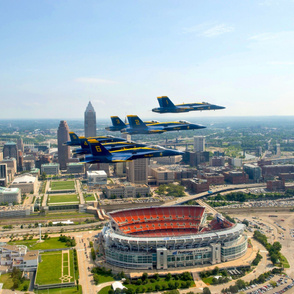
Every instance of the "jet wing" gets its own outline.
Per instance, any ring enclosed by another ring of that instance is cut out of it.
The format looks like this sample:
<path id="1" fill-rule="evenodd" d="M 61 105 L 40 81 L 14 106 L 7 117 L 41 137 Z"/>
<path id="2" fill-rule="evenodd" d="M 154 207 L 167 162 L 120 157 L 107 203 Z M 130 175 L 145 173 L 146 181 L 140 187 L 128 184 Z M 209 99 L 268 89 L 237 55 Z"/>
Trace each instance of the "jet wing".
<path id="1" fill-rule="evenodd" d="M 112 162 L 124 162 L 129 160 L 133 160 L 130 158 L 132 158 L 132 154 L 128 153 L 130 154 L 118 154 L 114 156 L 113 155 Z"/>

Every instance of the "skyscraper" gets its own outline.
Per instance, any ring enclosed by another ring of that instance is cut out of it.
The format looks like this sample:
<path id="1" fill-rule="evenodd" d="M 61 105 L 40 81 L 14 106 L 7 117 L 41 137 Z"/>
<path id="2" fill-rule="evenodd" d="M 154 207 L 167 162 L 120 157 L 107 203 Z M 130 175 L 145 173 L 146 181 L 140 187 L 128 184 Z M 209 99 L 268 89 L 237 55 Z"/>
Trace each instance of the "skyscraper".
<path id="1" fill-rule="evenodd" d="M 202 152 L 205 151 L 205 137 L 203 136 L 194 136 L 194 152 L 200 152 L 198 151 Z"/>
<path id="2" fill-rule="evenodd" d="M 96 135 L 96 113 L 90 101 L 89 102 L 84 114 L 84 127 L 85 137 L 95 137 Z"/>
<path id="3" fill-rule="evenodd" d="M 17 141 L 17 146 L 18 150 L 22 151 L 23 152 L 24 152 L 24 148 L 23 139 L 22 138 L 18 138 Z"/>
<path id="4" fill-rule="evenodd" d="M 70 148 L 69 146 L 64 146 L 63 143 L 66 143 L 64 142 L 69 141 L 69 128 L 66 121 L 60 121 L 60 122 L 57 133 L 58 147 L 58 161 L 60 165 L 60 170 L 68 168 L 66 164 L 69 162 Z"/>
<path id="5" fill-rule="evenodd" d="M 8 142 L 4 144 L 3 151 L 3 158 L 9 157 L 7 158 L 13 158 L 18 159 L 18 153 L 17 144 L 13 142 Z"/>
<path id="6" fill-rule="evenodd" d="M 148 184 L 148 159 L 146 158 L 139 158 L 141 159 L 136 159 L 127 163 L 127 177 L 128 181 L 138 184 Z"/>

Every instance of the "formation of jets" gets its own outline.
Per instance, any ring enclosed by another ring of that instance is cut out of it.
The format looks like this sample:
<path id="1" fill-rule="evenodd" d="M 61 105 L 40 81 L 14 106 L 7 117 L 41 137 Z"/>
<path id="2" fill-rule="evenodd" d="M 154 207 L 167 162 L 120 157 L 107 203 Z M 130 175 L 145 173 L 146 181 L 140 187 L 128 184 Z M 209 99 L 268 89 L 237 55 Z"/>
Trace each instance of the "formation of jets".
<path id="1" fill-rule="evenodd" d="M 163 133 L 169 131 L 187 130 L 207 128 L 205 126 L 197 124 L 193 124 L 183 120 L 179 121 L 166 122 L 150 121 L 143 121 L 136 115 L 128 115 L 127 117 L 129 124 L 123 123 L 121 119 L 117 117 L 111 117 L 112 119 L 113 126 L 107 127 L 106 130 L 113 131 L 119 131 L 126 134 L 146 134 Z"/>
<path id="2" fill-rule="evenodd" d="M 140 158 L 149 158 L 156 157 L 169 156 L 182 155 L 183 152 L 176 150 L 170 149 L 166 149 L 160 146 L 150 146 L 134 147 L 124 148 L 116 150 L 108 150 L 105 146 L 94 139 L 90 139 L 89 142 L 91 150 L 91 155 L 86 155 L 84 159 L 81 160 L 81 162 L 90 163 L 95 163 L 99 162 L 108 163 L 123 162 L 132 160 Z"/>
<path id="3" fill-rule="evenodd" d="M 108 163 L 123 162 L 141 158 L 146 158 L 181 155 L 184 153 L 177 150 L 164 148 L 160 146 L 151 146 L 130 141 L 119 137 L 107 136 L 102 136 L 87 138 L 83 137 L 79 137 L 74 133 L 70 131 L 70 141 L 63 143 L 68 146 L 81 146 L 72 151 L 78 155 L 83 155 L 84 157 L 80 158 L 80 162 L 91 163 Z M 151 121 L 143 121 L 136 115 L 127 115 L 128 123 L 124 123 L 118 116 L 111 116 L 112 126 L 104 128 L 109 131 L 119 131 L 124 134 L 158 134 L 171 131 L 202 129 L 206 127 L 198 124 L 193 124 L 183 120 L 167 122 Z M 166 96 L 157 97 L 160 107 L 152 109 L 153 112 L 162 113 L 173 113 L 208 110 L 224 109 L 224 107 L 207 103 L 208 102 L 196 103 L 192 103 L 176 105 Z"/>
<path id="4" fill-rule="evenodd" d="M 147 158 L 169 156 L 181 155 L 184 153 L 178 150 L 168 149 L 164 148 L 160 146 L 149 146 L 145 144 L 141 144 L 139 143 L 126 141 L 126 139 L 109 136 L 100 136 L 93 138 L 78 137 L 74 132 L 70 132 L 70 141 L 64 143 L 65 145 L 70 146 L 81 146 L 81 148 L 74 149 L 73 153 L 80 155 L 85 155 L 85 157 L 80 159 L 80 162 L 91 163 L 110 163 L 123 162 L 132 160 L 140 158 Z"/>
<path id="5" fill-rule="evenodd" d="M 156 108 L 153 108 L 152 111 L 158 113 L 175 113 L 186 112 L 195 111 L 212 110 L 225 109 L 225 107 L 212 104 L 208 103 L 209 102 L 194 103 L 180 104 L 176 105 L 166 96 L 160 96 L 162 97 L 157 97 L 160 107 Z"/>

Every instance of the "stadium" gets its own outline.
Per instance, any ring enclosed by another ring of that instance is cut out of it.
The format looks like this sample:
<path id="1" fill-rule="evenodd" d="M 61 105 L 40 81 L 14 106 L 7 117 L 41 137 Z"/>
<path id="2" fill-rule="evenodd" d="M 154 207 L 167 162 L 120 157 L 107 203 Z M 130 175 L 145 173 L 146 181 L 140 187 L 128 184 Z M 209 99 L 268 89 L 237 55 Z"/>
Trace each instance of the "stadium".
<path id="1" fill-rule="evenodd" d="M 245 254 L 247 249 L 247 237 L 244 233 L 245 226 L 242 224 L 234 224 L 225 219 L 221 215 L 217 215 L 214 219 L 207 223 L 206 220 L 205 207 L 199 206 L 161 206 L 155 207 L 119 210 L 108 213 L 110 219 L 109 223 L 105 226 L 99 236 L 100 246 L 104 255 L 106 263 L 122 268 L 149 270 L 155 269 L 160 270 L 216 264 L 232 260 L 239 258 Z"/>

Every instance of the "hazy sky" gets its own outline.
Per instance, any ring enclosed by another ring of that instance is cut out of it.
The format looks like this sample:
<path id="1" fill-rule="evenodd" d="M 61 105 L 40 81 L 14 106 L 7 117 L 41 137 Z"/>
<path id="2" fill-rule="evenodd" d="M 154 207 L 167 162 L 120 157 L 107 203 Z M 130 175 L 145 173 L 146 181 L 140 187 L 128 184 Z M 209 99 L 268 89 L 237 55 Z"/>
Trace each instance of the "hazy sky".
<path id="1" fill-rule="evenodd" d="M 162 120 L 166 116 L 150 112 L 158 105 L 156 97 L 166 95 L 176 103 L 206 101 L 227 107 L 227 109 L 213 112 L 192 112 L 180 115 L 174 114 L 174 118 L 189 118 L 197 116 L 276 115 L 294 115 L 294 23 L 293 19 L 294 1 L 264 0 L 241 1 L 181 0 L 79 0 L 47 0 L 24 1 L 18 0 L 0 0 L 0 92 L 1 118 L 82 118 L 87 104 L 91 100 L 98 118 L 106 118 L 112 115 L 124 116 L 128 114 L 137 114 L 145 118 L 153 117 Z"/>

